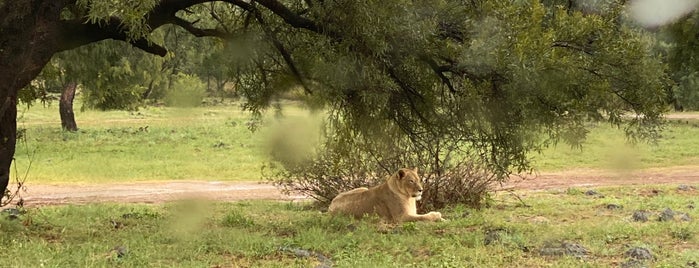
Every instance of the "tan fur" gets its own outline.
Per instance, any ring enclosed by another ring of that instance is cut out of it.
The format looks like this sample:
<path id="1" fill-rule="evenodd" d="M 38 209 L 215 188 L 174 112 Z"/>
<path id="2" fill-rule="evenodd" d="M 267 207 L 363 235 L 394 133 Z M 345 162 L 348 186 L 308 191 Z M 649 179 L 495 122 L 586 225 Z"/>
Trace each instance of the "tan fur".
<path id="1" fill-rule="evenodd" d="M 370 188 L 363 187 L 344 192 L 335 197 L 332 201 L 328 211 L 332 214 L 345 214 L 360 218 L 367 214 L 377 214 L 384 219 L 390 222 L 419 221 L 437 221 L 442 220 L 441 213 L 437 212 L 432 212 L 421 215 L 417 215 L 416 205 L 416 201 L 421 198 L 423 188 L 421 180 L 417 173 L 417 169 L 411 169 L 403 168 L 391 176 L 383 183 L 377 186 Z"/>

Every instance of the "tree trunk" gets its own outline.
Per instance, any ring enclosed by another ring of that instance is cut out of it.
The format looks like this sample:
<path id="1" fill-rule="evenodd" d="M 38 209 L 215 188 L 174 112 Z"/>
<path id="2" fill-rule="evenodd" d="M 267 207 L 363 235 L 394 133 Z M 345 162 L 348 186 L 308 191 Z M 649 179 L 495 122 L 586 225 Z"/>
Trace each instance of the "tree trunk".
<path id="1" fill-rule="evenodd" d="M 2 100 L 2 104 L 0 104 L 0 190 L 2 194 L 0 197 L 0 204 L 7 188 L 9 182 L 11 165 L 14 158 L 16 139 L 17 123 L 16 125 L 17 111 L 17 94 L 12 95 L 5 91 L 0 91 L 0 96 Z"/>
<path id="2" fill-rule="evenodd" d="M 78 130 L 74 115 L 73 106 L 73 102 L 77 86 L 77 82 L 69 82 L 64 86 L 59 103 L 59 111 L 63 130 L 69 131 L 73 132 Z"/>
<path id="3" fill-rule="evenodd" d="M 10 172 L 15 153 L 17 133 L 17 112 L 18 92 L 33 80 L 58 50 L 57 40 L 61 32 L 57 26 L 60 18 L 61 11 L 67 0 L 43 1 L 21 1 L 5 1 L 4 5 L 0 5 L 0 14 L 8 14 L 12 16 L 3 17 L 0 26 L 0 194 L 0 204 L 7 202 L 4 197 L 10 178 Z"/>

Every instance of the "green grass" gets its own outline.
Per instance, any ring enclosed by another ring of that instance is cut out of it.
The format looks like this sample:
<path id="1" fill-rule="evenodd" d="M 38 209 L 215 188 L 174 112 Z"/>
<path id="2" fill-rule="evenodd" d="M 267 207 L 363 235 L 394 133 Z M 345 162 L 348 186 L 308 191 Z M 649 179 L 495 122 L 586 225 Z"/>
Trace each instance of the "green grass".
<path id="1" fill-rule="evenodd" d="M 605 197 L 587 196 L 582 189 L 518 193 L 524 202 L 507 193 L 496 194 L 491 208 L 474 210 L 458 206 L 442 210 L 448 222 L 387 225 L 375 219 L 359 221 L 341 217 L 334 218 L 302 204 L 265 201 L 225 203 L 213 203 L 191 200 L 158 205 L 99 204 L 30 208 L 16 220 L 0 212 L 0 264 L 10 267 L 312 267 L 320 263 L 316 258 L 296 254 L 314 252 L 330 258 L 336 267 L 614 267 L 628 260 L 623 253 L 634 245 L 651 248 L 656 258 L 646 264 L 655 267 L 683 267 L 699 260 L 699 239 L 696 206 L 698 190 L 679 192 L 670 185 L 598 189 Z M 81 131 L 72 134 L 61 131 L 56 108 L 36 106 L 21 114 L 19 127 L 25 129 L 26 142 L 19 142 L 14 176 L 23 176 L 27 170 L 29 183 L 87 183 L 189 179 L 216 180 L 257 180 L 272 139 L 308 138 L 300 129 L 309 128 L 314 117 L 300 108 L 288 105 L 285 111 L 290 121 L 280 124 L 270 115 L 259 132 L 250 132 L 247 127 L 248 116 L 235 105 L 184 109 L 150 107 L 136 112 L 75 112 Z M 571 169 L 628 169 L 693 165 L 699 158 L 699 128 L 696 121 L 670 123 L 657 145 L 626 145 L 622 131 L 603 125 L 593 128 L 582 151 L 562 144 L 534 155 L 536 169 L 548 171 Z M 591 252 L 586 257 L 544 256 L 541 249 L 564 241 L 580 244 Z M 688 213 L 693 221 L 657 222 L 657 213 L 666 208 Z M 635 210 L 652 211 L 651 222 L 633 222 L 631 216 Z M 621 205 L 622 209 L 608 210 L 607 204 Z"/>
<path id="2" fill-rule="evenodd" d="M 581 168 L 592 169 L 626 170 L 691 165 L 696 165 L 699 159 L 699 121 L 694 120 L 670 121 L 662 133 L 662 137 L 654 144 L 640 142 L 633 144 L 627 140 L 622 130 L 605 124 L 600 124 L 591 129 L 587 139 L 583 144 L 582 148 L 574 148 L 563 143 L 547 148 L 540 153 L 533 153 L 535 168 L 544 171 L 552 171 Z"/>
<path id="3" fill-rule="evenodd" d="M 308 141 L 307 121 L 313 121 L 310 113 L 294 105 L 287 104 L 282 111 L 290 123 L 279 124 L 274 116 L 268 116 L 259 131 L 251 132 L 248 128 L 249 114 L 242 112 L 238 105 L 191 108 L 176 108 L 148 107 L 136 112 L 118 111 L 75 111 L 80 130 L 76 133 L 66 133 L 61 130 L 57 107 L 36 105 L 20 113 L 19 128 L 25 128 L 26 142 L 18 142 L 14 175 L 22 177 L 28 174 L 27 181 L 41 183 L 90 183 L 163 180 L 197 180 L 242 181 L 259 180 L 263 164 L 268 160 L 269 144 L 272 138 L 291 140 L 295 136 L 300 138 L 290 144 L 288 155 L 295 156 L 297 149 Z M 694 165 L 699 159 L 699 123 L 695 120 L 676 120 L 669 124 L 658 143 L 629 145 L 621 130 L 602 124 L 592 128 L 587 140 L 581 149 L 562 144 L 548 148 L 539 153 L 532 153 L 534 168 L 540 171 L 553 171 L 582 168 L 587 169 L 619 169 L 623 170 L 686 165 Z"/>
<path id="4" fill-rule="evenodd" d="M 699 258 L 699 227 L 696 220 L 689 222 L 663 222 L 652 220 L 644 223 L 631 221 L 633 211 L 643 209 L 656 213 L 667 207 L 689 213 L 692 218 L 698 218 L 697 210 L 686 208 L 699 196 L 697 191 L 681 192 L 669 187 L 655 188 L 642 187 L 638 188 L 609 188 L 597 189 L 605 198 L 583 195 L 584 189 L 570 189 L 566 191 L 533 192 L 521 193 L 524 205 L 508 194 L 497 195 L 492 207 L 478 211 L 457 207 L 441 211 L 449 221 L 437 223 L 406 223 L 398 225 L 386 225 L 375 219 L 357 221 L 343 217 L 333 217 L 308 208 L 303 204 L 266 201 L 227 203 L 209 203 L 191 200 L 161 205 L 102 204 L 32 208 L 18 219 L 11 220 L 5 215 L 0 216 L 0 242 L 3 246 L 0 262 L 7 267 L 311 267 L 320 263 L 315 257 L 296 256 L 293 250 L 304 250 L 320 254 L 330 259 L 337 267 L 615 267 L 627 260 L 623 253 L 633 246 L 642 246 L 651 249 L 656 259 L 646 263 L 653 267 L 683 267 Z M 541 255 L 542 248 L 562 241 L 577 243 L 590 251 L 586 258 Z M 495 230 L 500 235 L 486 244 L 486 236 Z M 610 203 L 621 205 L 622 209 L 610 210 L 605 206 Z M 123 247 L 125 254 L 120 257 L 114 247 Z M 649 195 L 653 190 L 659 190 L 659 195 Z"/>
<path id="5" fill-rule="evenodd" d="M 260 180 L 260 168 L 268 160 L 266 143 L 273 128 L 267 127 L 277 121 L 270 116 L 259 131 L 253 132 L 247 127 L 250 117 L 237 106 L 223 106 L 185 109 L 149 107 L 136 112 L 116 111 L 104 112 L 88 111 L 75 113 L 80 131 L 72 133 L 62 131 L 55 107 L 33 106 L 21 115 L 19 128 L 24 128 L 26 140 L 18 142 L 15 175 L 23 176 L 28 172 L 28 180 L 34 182 L 67 183 L 83 182 L 87 183 L 135 181 L 192 179 L 202 180 L 241 181 Z M 290 118 L 307 118 L 309 113 L 293 106 L 286 106 L 285 115 Z"/>

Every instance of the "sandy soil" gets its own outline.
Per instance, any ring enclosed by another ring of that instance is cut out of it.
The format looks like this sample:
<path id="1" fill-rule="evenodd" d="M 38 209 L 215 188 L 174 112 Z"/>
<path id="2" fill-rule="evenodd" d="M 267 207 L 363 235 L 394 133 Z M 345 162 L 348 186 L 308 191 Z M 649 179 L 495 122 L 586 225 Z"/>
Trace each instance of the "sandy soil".
<path id="1" fill-rule="evenodd" d="M 272 200 L 299 200 L 307 198 L 299 195 L 284 195 L 272 185 L 253 182 L 220 182 L 198 181 L 162 181 L 158 182 L 145 182 L 81 185 L 49 185 L 28 183 L 21 193 L 25 206 L 32 207 L 37 206 L 102 202 L 151 203 L 158 203 L 186 198 L 203 198 L 224 201 L 249 200 L 259 199 Z M 610 171 L 582 169 L 551 173 L 542 173 L 524 178 L 517 177 L 498 188 L 507 190 L 528 191 L 555 189 L 566 189 L 572 187 L 576 187 L 585 189 L 603 186 L 674 184 L 679 185 L 683 184 L 697 186 L 699 182 L 699 165 L 635 171 Z"/>

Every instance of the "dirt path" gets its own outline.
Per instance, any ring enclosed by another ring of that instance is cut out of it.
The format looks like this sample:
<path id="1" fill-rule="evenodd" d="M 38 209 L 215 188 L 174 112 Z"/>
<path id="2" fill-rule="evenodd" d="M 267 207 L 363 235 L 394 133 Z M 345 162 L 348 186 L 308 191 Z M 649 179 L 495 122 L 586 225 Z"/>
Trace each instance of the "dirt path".
<path id="1" fill-rule="evenodd" d="M 154 203 L 158 203 L 185 198 L 204 198 L 223 201 L 263 199 L 270 200 L 293 200 L 306 199 L 302 195 L 290 196 L 284 195 L 272 185 L 252 182 L 218 182 L 196 181 L 162 181 L 160 182 L 148 182 L 82 185 L 48 185 L 28 184 L 22 194 L 26 206 L 36 206 L 70 204 L 79 204 L 99 202 Z M 633 172 L 619 172 L 583 169 L 551 173 L 542 173 L 537 176 L 524 179 L 516 178 L 501 188 L 505 189 L 528 190 L 564 189 L 571 187 L 588 188 L 619 185 L 680 184 L 699 186 L 699 165 L 646 170 Z"/>

